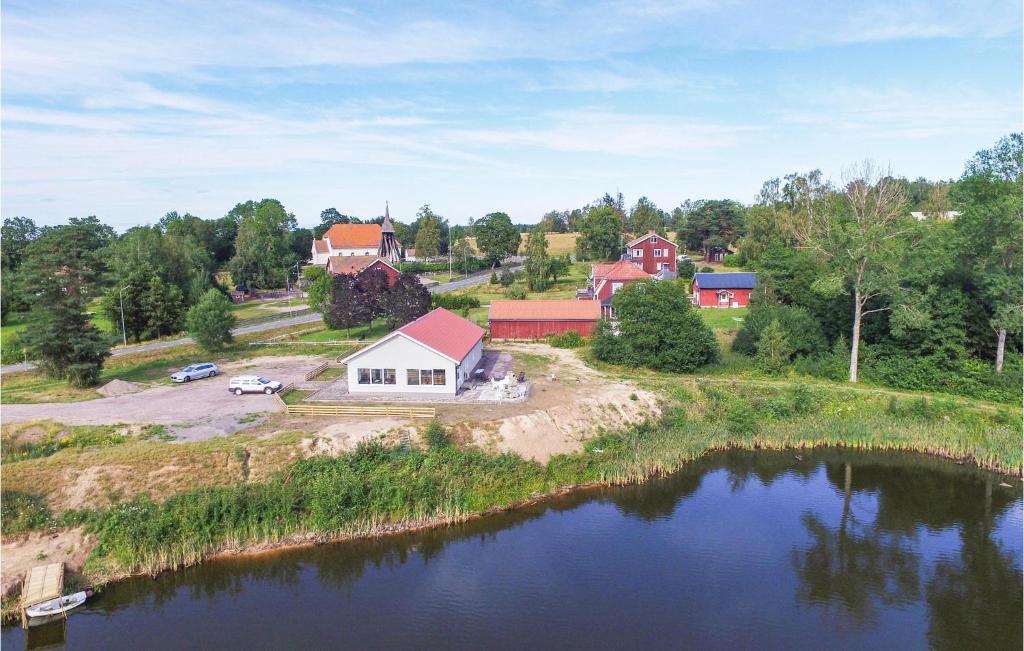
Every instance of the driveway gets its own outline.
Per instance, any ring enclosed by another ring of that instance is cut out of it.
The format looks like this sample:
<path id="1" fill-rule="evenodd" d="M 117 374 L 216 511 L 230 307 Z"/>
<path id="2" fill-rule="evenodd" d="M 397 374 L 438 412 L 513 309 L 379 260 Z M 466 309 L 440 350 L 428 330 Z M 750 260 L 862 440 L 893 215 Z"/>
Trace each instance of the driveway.
<path id="1" fill-rule="evenodd" d="M 5 423 L 49 419 L 69 425 L 93 425 L 119 423 L 132 424 L 159 424 L 167 426 L 170 432 L 184 440 L 198 440 L 229 434 L 241 428 L 243 419 L 249 422 L 257 419 L 252 414 L 283 411 L 276 397 L 262 394 L 233 395 L 228 392 L 228 379 L 231 375 L 259 374 L 286 384 L 302 381 L 306 373 L 322 363 L 322 359 L 314 356 L 257 358 L 224 365 L 219 376 L 183 384 L 164 385 L 125 395 L 73 403 L 3 404 L 3 419 Z"/>
<path id="2" fill-rule="evenodd" d="M 273 320 L 253 325 L 236 328 L 232 332 L 235 336 L 253 333 L 316 322 L 321 320 L 321 314 L 313 313 L 300 316 Z M 111 356 L 115 356 L 168 348 L 193 343 L 192 339 L 188 336 L 177 339 L 119 347 L 112 349 Z M 488 282 L 491 271 L 487 271 L 428 289 L 433 293 L 447 293 L 455 290 Z M 0 367 L 0 373 L 4 373 L 30 370 L 36 366 L 31 363 L 21 363 Z M 513 271 L 521 267 L 510 267 Z"/>

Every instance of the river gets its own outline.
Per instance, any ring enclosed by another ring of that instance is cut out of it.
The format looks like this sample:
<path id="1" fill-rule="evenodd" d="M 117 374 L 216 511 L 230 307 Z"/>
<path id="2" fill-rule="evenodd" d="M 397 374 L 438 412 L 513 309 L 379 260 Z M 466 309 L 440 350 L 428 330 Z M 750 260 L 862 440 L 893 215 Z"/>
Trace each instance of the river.
<path id="1" fill-rule="evenodd" d="M 865 648 L 1022 649 L 1022 492 L 1020 482 L 937 459 L 908 454 L 823 450 L 814 452 L 727 452 L 708 456 L 674 475 L 640 486 L 585 491 L 533 507 L 438 530 L 369 541 L 343 543 L 220 560 L 158 577 L 128 580 L 107 588 L 67 620 L 31 631 L 29 646 L 57 643 L 76 649 L 244 648 L 249 649 L 324 648 L 700 648 Z M 11 626 L 2 631 L 3 649 L 25 648 L 24 630 Z"/>

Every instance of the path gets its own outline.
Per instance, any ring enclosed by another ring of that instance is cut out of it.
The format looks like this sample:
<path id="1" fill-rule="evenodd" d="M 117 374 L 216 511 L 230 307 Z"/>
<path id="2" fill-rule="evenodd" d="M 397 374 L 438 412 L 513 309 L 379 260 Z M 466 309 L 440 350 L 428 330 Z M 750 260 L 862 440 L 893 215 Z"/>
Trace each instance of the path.
<path id="1" fill-rule="evenodd" d="M 317 312 L 296 317 L 286 317 L 248 326 L 239 327 L 231 331 L 234 336 L 254 333 L 316 322 L 323 318 Z M 168 348 L 194 343 L 191 337 L 182 337 L 176 339 L 117 347 L 111 350 L 111 356 L 118 356 Z M 488 282 L 490 277 L 490 270 L 481 273 L 430 288 L 431 293 L 447 293 L 455 290 Z M 36 367 L 31 363 L 21 363 L 0 367 L 0 373 L 6 373 L 30 370 Z"/>

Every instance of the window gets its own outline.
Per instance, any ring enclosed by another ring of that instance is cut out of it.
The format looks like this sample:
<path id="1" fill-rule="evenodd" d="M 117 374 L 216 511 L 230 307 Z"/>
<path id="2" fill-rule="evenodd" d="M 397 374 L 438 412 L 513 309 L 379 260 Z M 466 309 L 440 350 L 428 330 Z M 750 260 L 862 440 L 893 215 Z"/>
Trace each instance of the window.
<path id="1" fill-rule="evenodd" d="M 420 370 L 420 384 L 427 385 L 432 385 L 432 372 L 429 370 Z"/>
<path id="2" fill-rule="evenodd" d="M 655 236 L 651 236 L 650 240 L 650 243 L 656 243 L 658 238 L 657 238 L 656 234 Z"/>
<path id="3" fill-rule="evenodd" d="M 395 369 L 372 369 L 358 368 L 358 384 L 381 384 L 392 385 L 396 384 L 396 373 Z"/>
<path id="4" fill-rule="evenodd" d="M 445 369 L 434 369 L 433 372 L 434 385 L 446 385 Z"/>
<path id="5" fill-rule="evenodd" d="M 663 257 L 664 253 L 663 249 L 657 248 L 655 249 L 654 250 L 654 256 L 657 257 Z"/>
<path id="6" fill-rule="evenodd" d="M 446 371 L 443 369 L 407 369 L 407 384 L 415 386 L 422 385 L 438 385 L 442 386 L 446 384 Z"/>
<path id="7" fill-rule="evenodd" d="M 623 283 L 619 282 L 613 282 L 612 285 L 612 292 L 613 294 L 623 287 Z"/>
<path id="8" fill-rule="evenodd" d="M 634 249 L 633 252 L 633 257 L 643 257 L 643 250 L 641 249 Z"/>
<path id="9" fill-rule="evenodd" d="M 407 385 L 420 385 L 420 371 L 417 369 L 407 369 Z"/>

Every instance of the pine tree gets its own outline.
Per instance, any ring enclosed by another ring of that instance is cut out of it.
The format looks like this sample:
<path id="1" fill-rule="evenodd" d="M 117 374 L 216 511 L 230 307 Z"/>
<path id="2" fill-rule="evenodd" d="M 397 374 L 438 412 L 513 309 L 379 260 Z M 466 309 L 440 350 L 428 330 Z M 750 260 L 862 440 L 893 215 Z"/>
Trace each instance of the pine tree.
<path id="1" fill-rule="evenodd" d="M 775 374 L 781 372 L 789 361 L 793 351 L 785 330 L 778 319 L 774 319 L 762 332 L 757 342 L 757 365 L 765 372 Z"/>
<path id="2" fill-rule="evenodd" d="M 189 310 L 186 320 L 188 331 L 197 344 L 205 350 L 212 351 L 219 350 L 232 341 L 231 329 L 235 326 L 237 321 L 231 310 L 231 302 L 224 294 L 214 289 L 210 289 L 203 296 L 198 303 Z"/>

